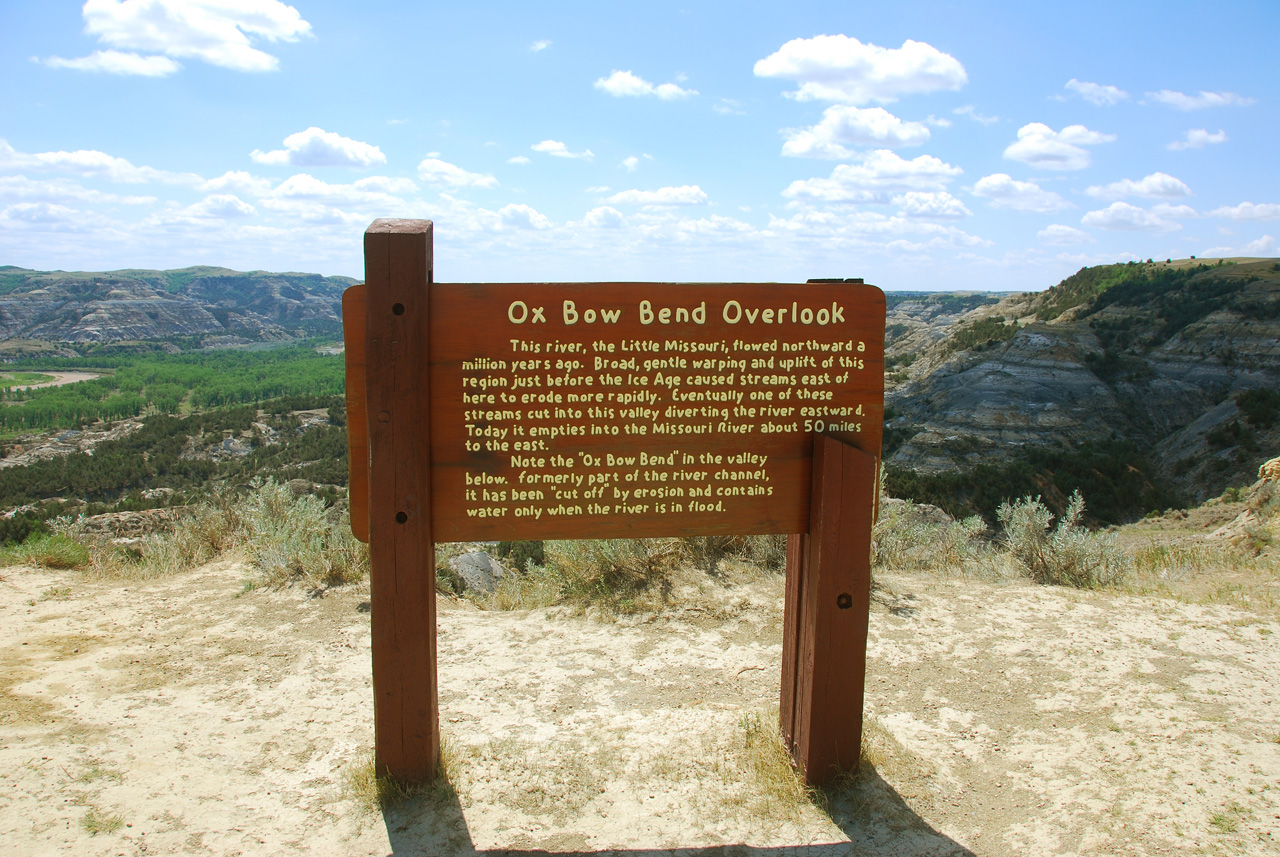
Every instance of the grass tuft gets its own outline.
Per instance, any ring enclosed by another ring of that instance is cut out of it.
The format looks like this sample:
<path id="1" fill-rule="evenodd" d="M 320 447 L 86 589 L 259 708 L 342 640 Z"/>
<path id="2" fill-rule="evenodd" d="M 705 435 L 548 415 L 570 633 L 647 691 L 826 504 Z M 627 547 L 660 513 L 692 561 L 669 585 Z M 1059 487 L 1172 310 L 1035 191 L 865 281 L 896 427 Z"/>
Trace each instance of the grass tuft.
<path id="1" fill-rule="evenodd" d="M 0 565 L 8 566 L 21 565 L 55 569 L 79 569 L 88 566 L 91 561 L 90 551 L 84 544 L 66 535 L 59 533 L 34 533 L 18 545 L 0 549 Z"/>
<path id="2" fill-rule="evenodd" d="M 457 755 L 452 739 L 442 734 L 435 778 L 429 783 L 404 783 L 393 777 L 378 775 L 374 751 L 370 750 L 360 762 L 347 770 L 343 778 L 343 794 L 355 802 L 361 815 L 373 816 L 399 806 L 410 800 L 422 797 L 433 799 L 448 799 L 457 795 L 453 783 L 456 777 Z"/>
<path id="3" fill-rule="evenodd" d="M 112 833 L 119 829 L 124 823 L 123 817 L 119 814 L 106 812 L 91 806 L 81 820 L 81 827 L 91 835 L 97 835 L 101 833 Z"/>

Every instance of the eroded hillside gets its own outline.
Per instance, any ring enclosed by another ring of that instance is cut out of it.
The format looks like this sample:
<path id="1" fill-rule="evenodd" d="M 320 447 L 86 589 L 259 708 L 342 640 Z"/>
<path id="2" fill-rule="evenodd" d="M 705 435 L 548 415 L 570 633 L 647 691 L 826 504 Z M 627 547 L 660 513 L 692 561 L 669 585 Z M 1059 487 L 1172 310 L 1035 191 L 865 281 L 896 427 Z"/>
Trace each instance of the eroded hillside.
<path id="1" fill-rule="evenodd" d="M 928 475 L 1030 467 L 1023 475 L 1053 495 L 1053 471 L 1079 455 L 1108 461 L 1115 474 L 1106 473 L 1099 462 L 1088 465 L 1101 478 L 1124 482 L 1124 457 L 1131 456 L 1129 486 L 1118 489 L 1118 513 L 1140 511 L 1172 492 L 1195 503 L 1220 493 L 1227 485 L 1248 483 L 1260 462 L 1280 448 L 1280 264 L 1273 260 L 1210 264 L 1191 260 L 1171 263 L 1133 263 L 1087 268 L 1045 292 L 1012 296 L 971 310 L 906 361 L 906 378 L 887 392 L 886 462 L 900 474 Z"/>
<path id="2" fill-rule="evenodd" d="M 126 270 L 97 273 L 40 272 L 8 266 L 0 268 L 0 340 L 32 340 L 45 342 L 102 343 L 190 338 L 203 345 L 230 345 L 291 338 L 301 332 L 339 332 L 341 291 L 356 281 L 346 278 L 294 273 L 238 272 L 222 268 L 196 267 L 172 271 Z"/>

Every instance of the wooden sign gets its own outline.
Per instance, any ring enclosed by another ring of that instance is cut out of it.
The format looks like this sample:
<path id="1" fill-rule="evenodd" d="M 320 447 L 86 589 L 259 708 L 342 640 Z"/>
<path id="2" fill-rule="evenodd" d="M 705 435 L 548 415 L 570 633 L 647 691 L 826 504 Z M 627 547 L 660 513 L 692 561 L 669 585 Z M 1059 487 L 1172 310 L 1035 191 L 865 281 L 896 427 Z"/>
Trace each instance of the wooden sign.
<path id="1" fill-rule="evenodd" d="M 566 284 L 432 284 L 430 299 L 432 526 L 437 540 L 598 538 L 802 532 L 807 528 L 813 436 L 825 433 L 876 454 L 881 446 L 884 294 L 876 287 L 857 284 L 690 284 L 617 282 Z"/>
<path id="2" fill-rule="evenodd" d="M 366 283 L 344 293 L 352 530 L 370 543 L 375 733 L 378 771 L 410 782 L 433 777 L 440 742 L 436 678 L 434 542 L 789 533 L 781 703 L 784 738 L 810 783 L 858 765 L 870 581 L 870 534 L 874 515 L 883 412 L 884 294 L 860 281 L 795 284 L 566 283 L 538 284 L 434 284 L 430 221 L 377 220 L 365 234 Z"/>

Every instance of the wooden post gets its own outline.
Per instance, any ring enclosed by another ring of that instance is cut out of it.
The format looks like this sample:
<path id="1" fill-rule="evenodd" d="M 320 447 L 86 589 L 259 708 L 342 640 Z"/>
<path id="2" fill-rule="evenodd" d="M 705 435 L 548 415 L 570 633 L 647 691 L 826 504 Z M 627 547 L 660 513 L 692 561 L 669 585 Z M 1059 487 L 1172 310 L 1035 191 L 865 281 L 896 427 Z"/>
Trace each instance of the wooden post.
<path id="1" fill-rule="evenodd" d="M 368 529 L 371 565 L 372 658 L 377 772 L 407 782 L 422 782 L 434 777 L 439 747 L 434 556 L 430 498 L 428 346 L 428 293 L 432 278 L 432 221 L 379 219 L 365 233 L 366 287 L 366 379 L 369 476 Z"/>
<path id="2" fill-rule="evenodd" d="M 369 461 L 368 456 L 366 395 L 365 383 L 366 371 L 366 291 L 364 283 L 346 288 L 342 297 L 342 320 L 344 337 L 345 391 L 347 414 L 348 458 L 348 487 L 349 515 L 353 535 L 362 542 L 368 542 Z"/>
<path id="3" fill-rule="evenodd" d="M 788 536 L 780 722 L 783 737 L 808 783 L 822 783 L 841 771 L 859 767 L 870 594 L 870 543 L 877 486 L 875 457 L 853 446 L 822 434 L 815 437 L 809 534 Z"/>

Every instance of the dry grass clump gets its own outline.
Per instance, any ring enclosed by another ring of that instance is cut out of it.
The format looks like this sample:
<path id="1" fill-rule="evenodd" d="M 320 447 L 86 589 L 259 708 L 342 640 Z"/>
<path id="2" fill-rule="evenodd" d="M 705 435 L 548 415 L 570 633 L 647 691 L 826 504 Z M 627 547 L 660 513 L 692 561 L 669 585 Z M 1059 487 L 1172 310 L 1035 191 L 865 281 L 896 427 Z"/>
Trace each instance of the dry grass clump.
<path id="1" fill-rule="evenodd" d="M 301 583 L 317 588 L 356 583 L 368 574 L 368 549 L 353 537 L 345 520 L 333 520 L 321 499 L 311 495 L 296 496 L 287 485 L 255 479 L 246 493 L 224 495 L 189 509 L 168 531 L 149 534 L 124 545 L 88 536 L 82 521 L 65 518 L 52 520 L 53 534 L 33 536 L 21 545 L 0 551 L 0 563 L 35 565 L 48 568 L 80 568 L 93 575 L 110 578 L 145 579 L 189 570 L 228 553 L 244 557 L 260 575 L 253 585 L 280 586 Z"/>
<path id="2" fill-rule="evenodd" d="M 780 573 L 785 565 L 786 541 L 784 536 L 756 535 L 673 538 L 587 540 L 501 543 L 489 552 L 513 565 L 492 593 L 469 592 L 447 561 L 470 546 L 453 544 L 437 546 L 437 589 L 445 594 L 463 595 L 483 609 L 500 610 L 533 609 L 555 605 L 597 609 L 611 615 L 661 610 L 675 601 L 679 584 L 693 578 L 731 574 L 721 562 L 742 563 L 768 573 Z"/>
<path id="3" fill-rule="evenodd" d="M 728 756 L 730 763 L 726 772 L 740 771 L 739 778 L 747 787 L 737 797 L 752 815 L 797 821 L 801 812 L 810 807 L 825 808 L 822 791 L 807 785 L 792 759 L 780 731 L 777 712 L 766 714 L 754 713 L 746 715 L 738 722 L 742 737 L 734 753 Z"/>
<path id="4" fill-rule="evenodd" d="M 987 528 L 980 516 L 972 516 L 961 521 L 935 522 L 922 515 L 912 500 L 881 505 L 881 514 L 872 529 L 872 566 L 893 570 L 939 569 L 970 570 L 988 558 L 991 553 L 986 538 Z"/>
<path id="5" fill-rule="evenodd" d="M 404 783 L 390 776 L 377 774 L 375 751 L 370 750 L 355 764 L 344 772 L 341 789 L 343 795 L 353 801 L 361 815 L 372 816 L 401 805 L 411 799 L 422 797 L 430 799 L 451 799 L 456 793 L 453 783 L 457 778 L 458 754 L 450 736 L 441 734 L 435 779 L 428 783 Z"/>
<path id="6" fill-rule="evenodd" d="M 56 533 L 34 533 L 20 544 L 6 547 L 0 550 L 0 566 L 24 565 L 55 569 L 72 569 L 83 568 L 89 565 L 91 561 L 90 551 L 83 544 L 64 534 Z"/>

